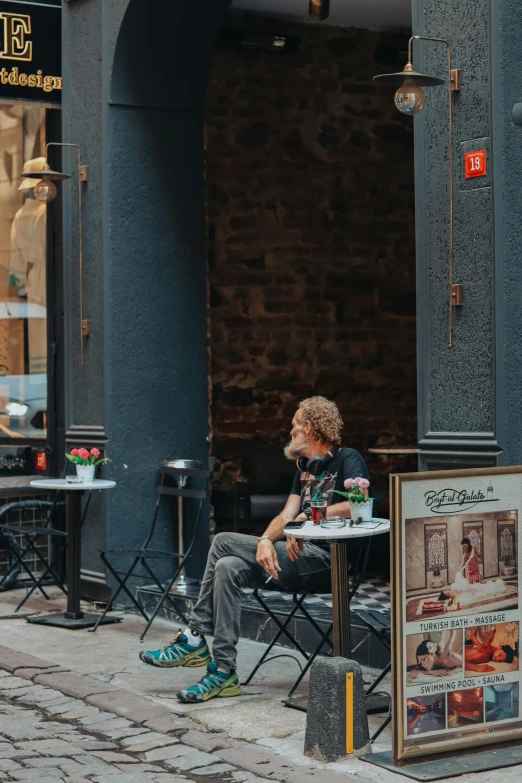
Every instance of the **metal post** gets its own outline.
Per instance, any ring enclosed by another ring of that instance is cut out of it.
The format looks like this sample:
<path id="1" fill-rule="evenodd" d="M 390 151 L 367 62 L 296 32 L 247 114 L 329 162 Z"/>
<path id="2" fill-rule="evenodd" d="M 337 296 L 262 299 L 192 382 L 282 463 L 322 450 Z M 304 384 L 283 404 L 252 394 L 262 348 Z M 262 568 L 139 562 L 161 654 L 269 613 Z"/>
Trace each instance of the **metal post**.
<path id="1" fill-rule="evenodd" d="M 178 495 L 178 551 L 182 557 L 184 554 L 184 531 L 183 508 L 183 497 Z M 176 589 L 180 591 L 187 590 L 190 584 L 196 581 L 187 577 L 185 573 L 185 565 L 181 569 L 175 584 Z M 188 476 L 178 476 L 176 480 L 179 489 L 185 488 L 187 484 Z"/>
<path id="2" fill-rule="evenodd" d="M 332 602 L 334 656 L 339 656 L 347 658 L 351 658 L 351 640 L 350 617 L 349 582 L 348 541 L 338 541 L 330 542 L 331 558 Z"/>
<path id="3" fill-rule="evenodd" d="M 67 493 L 67 530 L 68 538 L 67 567 L 67 610 L 64 618 L 71 619 L 83 619 L 83 613 L 80 609 L 80 584 L 81 562 L 81 500 L 82 492 L 77 490 Z"/>
<path id="4" fill-rule="evenodd" d="M 183 499 L 180 495 L 178 498 L 178 551 L 182 557 L 184 553 L 183 522 Z M 178 588 L 186 587 L 186 577 L 184 573 L 184 566 L 180 572 L 176 584 Z M 178 480 L 178 486 L 183 487 L 186 482 L 186 476 L 184 483 L 181 476 Z"/>
<path id="5" fill-rule="evenodd" d="M 204 466 L 200 461 L 194 460 L 175 459 L 163 462 L 163 466 L 173 469 L 174 476 L 178 489 L 183 489 L 187 486 L 188 476 L 183 473 L 188 470 L 203 470 Z M 184 552 L 183 503 L 183 497 L 178 495 L 178 552 L 183 558 Z M 174 584 L 174 588 L 178 591 L 186 591 L 191 584 L 197 584 L 197 580 L 187 577 L 183 566 Z M 181 472 L 176 476 L 176 470 Z"/>

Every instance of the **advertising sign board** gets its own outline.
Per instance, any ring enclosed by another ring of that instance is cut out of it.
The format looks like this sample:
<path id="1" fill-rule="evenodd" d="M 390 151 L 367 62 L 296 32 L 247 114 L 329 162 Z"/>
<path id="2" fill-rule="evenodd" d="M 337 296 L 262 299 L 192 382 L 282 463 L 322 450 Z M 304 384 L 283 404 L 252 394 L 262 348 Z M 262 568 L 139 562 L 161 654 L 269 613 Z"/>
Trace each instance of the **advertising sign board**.
<path id="1" fill-rule="evenodd" d="M 394 475 L 390 477 L 392 505 L 392 599 L 393 656 L 395 669 L 393 703 L 394 725 L 394 756 L 396 760 L 522 738 L 522 719 L 520 715 L 520 643 L 521 605 L 519 579 L 520 547 L 519 525 L 522 513 L 522 467 L 495 468 Z"/>

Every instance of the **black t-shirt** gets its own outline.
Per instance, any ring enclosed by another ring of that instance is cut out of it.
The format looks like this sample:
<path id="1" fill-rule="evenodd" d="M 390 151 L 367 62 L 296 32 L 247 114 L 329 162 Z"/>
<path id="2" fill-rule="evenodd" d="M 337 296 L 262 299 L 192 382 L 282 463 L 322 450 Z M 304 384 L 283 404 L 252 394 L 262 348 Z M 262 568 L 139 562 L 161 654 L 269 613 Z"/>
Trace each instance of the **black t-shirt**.
<path id="1" fill-rule="evenodd" d="M 344 481 L 349 478 L 355 478 L 360 477 L 370 479 L 366 465 L 360 453 L 356 449 L 342 447 L 328 465 L 322 474 L 315 476 L 298 470 L 293 482 L 291 494 L 302 496 L 300 511 L 307 509 L 310 505 L 311 500 L 318 494 L 326 495 L 328 506 L 347 501 L 342 496 L 335 494 L 333 490 L 346 491 L 344 487 Z"/>

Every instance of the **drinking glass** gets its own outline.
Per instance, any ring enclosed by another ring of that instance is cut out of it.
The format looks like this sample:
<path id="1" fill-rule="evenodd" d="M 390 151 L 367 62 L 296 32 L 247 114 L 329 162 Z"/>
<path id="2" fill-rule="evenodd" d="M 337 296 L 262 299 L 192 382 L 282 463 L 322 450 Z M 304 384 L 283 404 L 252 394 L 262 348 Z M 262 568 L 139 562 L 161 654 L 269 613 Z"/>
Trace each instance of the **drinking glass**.
<path id="1" fill-rule="evenodd" d="M 327 512 L 327 497 L 322 497 L 311 501 L 312 518 L 314 525 L 320 525 L 322 521 L 326 518 Z"/>

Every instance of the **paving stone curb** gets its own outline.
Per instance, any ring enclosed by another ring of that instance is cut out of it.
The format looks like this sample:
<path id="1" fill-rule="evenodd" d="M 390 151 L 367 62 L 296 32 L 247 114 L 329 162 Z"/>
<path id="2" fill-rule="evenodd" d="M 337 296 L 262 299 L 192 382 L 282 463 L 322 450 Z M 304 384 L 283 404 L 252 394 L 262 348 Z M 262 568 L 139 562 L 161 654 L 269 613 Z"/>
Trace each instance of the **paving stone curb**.
<path id="1" fill-rule="evenodd" d="M 69 672 L 70 670 L 63 668 L 59 666 L 54 666 L 47 669 L 41 670 L 43 669 L 31 667 L 27 668 L 15 668 L 16 676 L 24 678 L 24 679 L 33 680 L 35 676 L 44 673 L 48 673 Z"/>
<path id="2" fill-rule="evenodd" d="M 62 691 L 62 692 L 80 699 L 85 699 L 89 696 L 117 691 L 118 689 L 108 683 L 104 683 L 93 680 L 85 676 L 70 672 L 64 672 L 60 671 L 59 673 L 38 673 L 33 679 L 33 681 Z M 1 664 L 1 652 L 0 654 L 0 666 Z"/>
<path id="3" fill-rule="evenodd" d="M 54 667 L 53 663 L 19 651 L 0 645 L 0 667 L 12 673 L 17 669 L 32 668 L 40 670 Z"/>
<path id="4" fill-rule="evenodd" d="M 44 740 L 35 735 L 28 741 L 16 743 L 16 753 L 0 749 L 0 760 L 9 761 L 24 758 L 37 751 L 42 757 L 64 757 L 69 764 L 80 764 L 87 754 L 93 771 L 85 773 L 78 769 L 78 781 L 85 780 L 81 775 L 96 775 L 95 783 L 102 783 L 106 773 L 108 783 L 111 775 L 107 768 L 108 760 L 118 763 L 128 757 L 125 775 L 117 774 L 113 783 L 126 783 L 124 776 L 131 783 L 153 783 L 151 775 L 164 775 L 163 780 L 175 782 L 175 776 L 193 774 L 201 777 L 233 773 L 237 781 L 244 780 L 249 782 L 272 780 L 290 783 L 371 783 L 368 779 L 357 775 L 318 768 L 306 763 L 297 765 L 268 749 L 229 737 L 223 732 L 205 732 L 191 718 L 157 704 L 148 698 L 96 680 L 89 676 L 57 667 L 50 662 L 0 645 L 0 694 L 12 703 L 46 712 L 50 720 L 76 722 L 82 732 L 96 734 L 102 737 L 73 739 L 79 732 L 62 723 L 64 734 L 56 730 L 56 740 Z M 73 752 L 66 753 L 68 743 L 74 745 L 74 758 L 66 758 Z M 41 759 L 33 765 L 41 769 L 47 763 Z M 39 776 L 39 783 L 43 783 L 44 776 Z"/>

